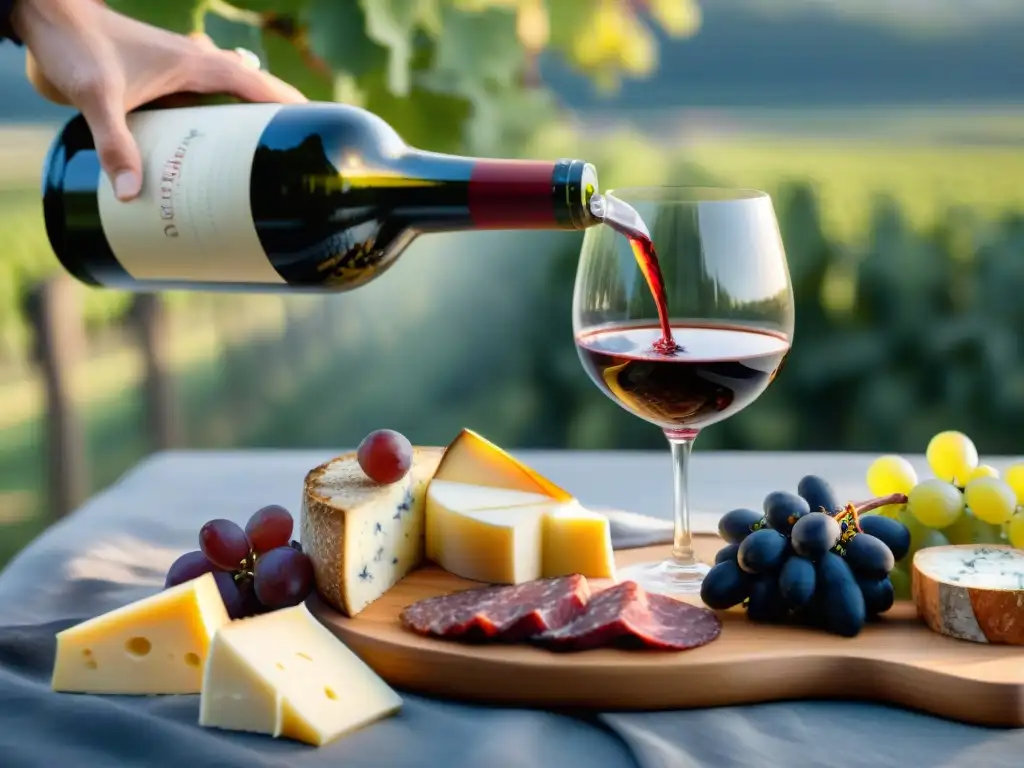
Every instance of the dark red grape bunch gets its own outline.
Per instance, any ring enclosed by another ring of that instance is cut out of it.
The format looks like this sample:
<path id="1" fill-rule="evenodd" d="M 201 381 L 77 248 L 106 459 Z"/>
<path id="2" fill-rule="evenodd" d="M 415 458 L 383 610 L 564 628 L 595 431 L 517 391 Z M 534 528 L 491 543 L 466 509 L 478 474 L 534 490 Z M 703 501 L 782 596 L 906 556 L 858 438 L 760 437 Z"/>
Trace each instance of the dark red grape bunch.
<path id="1" fill-rule="evenodd" d="M 213 574 L 228 613 L 233 620 L 299 604 L 313 591 L 314 577 L 312 564 L 297 541 L 291 540 L 294 524 L 291 514 L 280 505 L 269 505 L 254 513 L 244 528 L 227 519 L 214 519 L 203 525 L 199 534 L 199 550 L 185 553 L 172 564 L 165 579 L 165 589 L 209 573 Z"/>
<path id="2" fill-rule="evenodd" d="M 356 454 L 357 460 L 364 473 L 373 481 L 380 484 L 392 484 L 403 478 L 411 469 L 413 450 L 410 441 L 401 433 L 388 429 L 381 429 L 368 434 L 358 446 Z"/>

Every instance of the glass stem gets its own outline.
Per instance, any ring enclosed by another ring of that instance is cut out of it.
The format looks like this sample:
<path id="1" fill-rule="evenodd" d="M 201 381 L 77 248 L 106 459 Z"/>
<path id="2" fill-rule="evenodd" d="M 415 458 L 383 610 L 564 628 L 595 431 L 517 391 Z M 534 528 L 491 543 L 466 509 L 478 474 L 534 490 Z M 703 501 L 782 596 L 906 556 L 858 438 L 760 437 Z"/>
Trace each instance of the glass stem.
<path id="1" fill-rule="evenodd" d="M 673 489 L 674 530 L 672 560 L 675 565 L 681 567 L 691 567 L 698 563 L 693 551 L 688 492 L 688 473 L 691 450 L 697 435 L 696 431 L 665 433 L 670 444 L 673 469 Z"/>

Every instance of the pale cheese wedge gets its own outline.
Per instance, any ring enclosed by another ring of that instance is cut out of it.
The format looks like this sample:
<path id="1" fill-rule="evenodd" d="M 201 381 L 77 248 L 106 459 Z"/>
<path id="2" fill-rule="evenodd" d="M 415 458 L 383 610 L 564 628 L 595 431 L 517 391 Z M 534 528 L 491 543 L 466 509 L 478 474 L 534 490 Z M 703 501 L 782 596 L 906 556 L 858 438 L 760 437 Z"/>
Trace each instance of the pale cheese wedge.
<path id="1" fill-rule="evenodd" d="M 318 593 L 330 604 L 346 615 L 354 617 L 423 561 L 425 528 L 424 501 L 426 489 L 442 457 L 443 449 L 415 447 L 411 470 L 399 481 L 389 484 L 378 484 L 367 477 L 358 464 L 355 453 L 346 454 L 310 471 L 305 478 L 301 515 L 301 538 L 303 549 L 313 563 Z"/>
<path id="2" fill-rule="evenodd" d="M 435 475 L 435 480 L 439 480 L 539 494 L 561 501 L 570 501 L 573 496 L 472 430 L 463 429 L 446 449 Z"/>
<path id="3" fill-rule="evenodd" d="M 550 578 L 578 574 L 591 578 L 616 579 L 614 552 L 613 553 L 609 519 L 604 515 L 585 509 L 575 500 L 548 509 L 544 516 L 542 570 L 543 577 Z"/>
<path id="4" fill-rule="evenodd" d="M 202 576 L 114 610 L 59 632 L 56 636 L 57 648 L 51 688 L 56 691 L 104 694 L 187 694 L 200 692 L 204 665 L 215 633 L 230 621 L 213 576 L 209 573 Z"/>
<path id="5" fill-rule="evenodd" d="M 517 584 L 542 578 L 542 543 L 544 507 L 520 507 L 511 509 L 494 509 L 462 513 L 452 512 L 441 526 L 443 543 L 438 562 L 448 572 L 472 580 L 496 584 Z"/>
<path id="6" fill-rule="evenodd" d="M 449 521 L 471 513 L 482 511 L 542 504 L 550 501 L 549 497 L 541 494 L 496 488 L 451 481 L 439 480 L 435 477 L 428 487 L 426 497 L 426 557 L 436 563 L 442 564 L 442 547 L 449 538 Z"/>
<path id="7" fill-rule="evenodd" d="M 427 531 L 427 556 L 446 570 L 462 577 L 484 582 L 513 584 L 540 578 L 543 515 L 550 500 L 543 495 L 435 480 L 428 487 L 426 503 Z"/>
<path id="8" fill-rule="evenodd" d="M 313 618 L 303 604 L 235 622 L 217 632 L 205 670 L 200 706 L 199 725 L 285 737 L 319 746 L 396 712 L 403 700 L 358 657 Z"/>
<path id="9" fill-rule="evenodd" d="M 429 485 L 426 503 L 428 557 L 448 571 L 465 578 L 492 583 L 516 584 L 538 578 L 568 575 L 576 573 L 595 578 L 615 578 L 614 562 L 608 518 L 585 509 L 576 501 L 560 502 L 534 494 L 435 480 Z"/>

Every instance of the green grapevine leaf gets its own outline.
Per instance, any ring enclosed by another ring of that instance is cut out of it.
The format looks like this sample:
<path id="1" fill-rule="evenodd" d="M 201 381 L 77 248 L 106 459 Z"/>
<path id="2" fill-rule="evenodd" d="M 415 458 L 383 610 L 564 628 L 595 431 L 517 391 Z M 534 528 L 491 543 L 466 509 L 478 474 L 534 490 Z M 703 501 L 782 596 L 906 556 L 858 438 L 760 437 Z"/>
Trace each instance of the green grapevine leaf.
<path id="1" fill-rule="evenodd" d="M 278 16 L 299 17 L 306 4 L 306 0 L 226 0 L 229 5 L 242 10 L 263 14 L 270 14 Z M 222 0 L 217 0 L 218 4 Z"/>
<path id="2" fill-rule="evenodd" d="M 143 22 L 182 34 L 186 34 L 203 31 L 203 20 L 206 10 L 207 0 L 109 0 L 108 4 L 112 9 Z"/>
<path id="3" fill-rule="evenodd" d="M 524 89 L 517 88 L 504 90 L 498 93 L 477 92 L 473 97 L 473 120 L 467 124 L 466 139 L 471 153 L 487 156 L 504 155 L 517 155 L 544 122 L 545 116 L 557 114 L 555 102 L 550 93 L 542 89 Z"/>
<path id="4" fill-rule="evenodd" d="M 480 12 L 463 12 L 453 8 L 445 8 L 442 14 L 442 31 L 437 43 L 437 52 L 431 75 L 434 82 L 456 92 L 473 93 L 478 83 L 490 87 L 510 87 L 516 84 L 526 56 L 516 34 L 516 15 L 512 10 L 492 9 Z"/>
<path id="5" fill-rule="evenodd" d="M 515 10 L 525 4 L 534 0 L 448 0 L 451 6 L 461 11 L 478 12 L 498 8 Z"/>
<path id="6" fill-rule="evenodd" d="M 351 0 L 340 2 L 336 0 L 310 0 L 303 17 L 308 27 L 307 37 L 312 51 L 334 69 L 358 76 L 386 65 L 388 60 L 388 51 L 366 35 L 367 19 L 361 6 Z"/>
<path id="7" fill-rule="evenodd" d="M 413 49 L 414 32 L 421 21 L 431 12 L 433 3 L 429 0 L 361 0 L 366 22 L 366 33 L 371 40 L 389 50 L 388 89 L 397 96 L 408 96 L 411 83 L 410 71 Z"/>
<path id="8" fill-rule="evenodd" d="M 266 65 L 266 54 L 263 48 L 261 31 L 258 27 L 242 22 L 229 19 L 214 12 L 207 12 L 204 21 L 204 31 L 214 42 L 218 47 L 228 50 L 238 47 L 246 48 L 259 56 L 261 61 Z"/>
<path id="9" fill-rule="evenodd" d="M 388 122 L 409 145 L 432 151 L 457 153 L 463 150 L 465 125 L 473 113 L 473 106 L 469 100 L 460 96 L 435 92 L 416 84 L 411 88 L 409 95 L 404 97 L 394 94 L 388 86 L 389 72 L 383 68 L 358 79 L 359 85 L 364 95 L 362 106 Z"/>
<path id="10" fill-rule="evenodd" d="M 334 97 L 334 77 L 328 69 L 318 67 L 291 41 L 271 30 L 264 30 L 262 36 L 262 47 L 265 53 L 267 67 L 270 72 L 297 88 L 308 98 L 315 101 L 332 101 Z"/>

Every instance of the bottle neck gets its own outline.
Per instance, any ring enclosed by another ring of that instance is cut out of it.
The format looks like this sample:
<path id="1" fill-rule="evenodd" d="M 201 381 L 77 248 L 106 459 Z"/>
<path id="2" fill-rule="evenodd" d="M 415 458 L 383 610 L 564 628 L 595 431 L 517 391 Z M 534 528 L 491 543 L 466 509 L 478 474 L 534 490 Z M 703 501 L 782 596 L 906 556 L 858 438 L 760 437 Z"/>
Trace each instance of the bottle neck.
<path id="1" fill-rule="evenodd" d="M 597 174 L 592 166 L 580 160 L 560 160 L 555 162 L 475 159 L 467 190 L 469 214 L 477 228 L 583 229 L 599 222 L 589 213 L 589 200 L 597 191 Z"/>
<path id="2" fill-rule="evenodd" d="M 520 229 L 583 229 L 601 222 L 590 213 L 589 201 L 598 191 L 598 180 L 595 168 L 582 160 L 568 159 L 547 161 L 492 159 L 441 155 L 414 150 L 403 159 L 402 166 L 407 177 L 435 180 L 447 189 L 442 196 L 428 195 L 444 204 L 422 207 L 420 220 L 413 225 L 424 230 L 477 229 L 505 230 Z"/>

